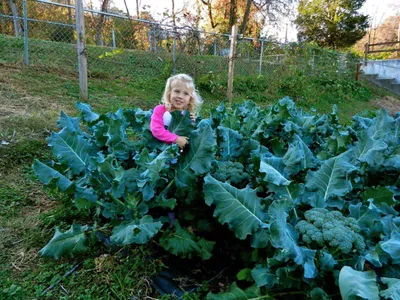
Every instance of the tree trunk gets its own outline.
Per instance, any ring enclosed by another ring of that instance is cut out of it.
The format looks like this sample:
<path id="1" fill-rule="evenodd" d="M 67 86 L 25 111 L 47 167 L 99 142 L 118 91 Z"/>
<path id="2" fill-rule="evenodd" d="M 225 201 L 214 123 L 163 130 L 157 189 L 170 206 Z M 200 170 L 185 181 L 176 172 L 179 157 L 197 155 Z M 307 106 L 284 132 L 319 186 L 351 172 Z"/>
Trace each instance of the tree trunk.
<path id="1" fill-rule="evenodd" d="M 237 20 L 236 19 L 236 0 L 231 0 L 230 3 L 229 21 L 229 28 L 232 28 L 233 25 L 235 25 Z"/>
<path id="2" fill-rule="evenodd" d="M 246 29 L 248 21 L 248 20 L 250 13 L 252 2 L 252 0 L 247 0 L 245 12 L 243 18 L 243 20 L 239 30 L 239 34 L 245 34 Z"/>
<path id="3" fill-rule="evenodd" d="M 141 2 L 140 0 L 136 0 L 136 8 L 137 18 L 140 19 L 140 6 Z"/>
<path id="4" fill-rule="evenodd" d="M 218 23 L 214 23 L 212 11 L 212 5 L 210 0 L 207 1 L 207 2 L 203 0 L 201 0 L 202 3 L 207 6 L 208 12 L 208 14 L 210 21 L 212 29 L 216 28 L 219 24 Z"/>
<path id="5" fill-rule="evenodd" d="M 95 37 L 97 45 L 102 46 L 104 45 L 103 36 L 103 24 L 104 26 L 105 15 L 100 13 L 96 28 L 96 37 Z M 101 8 L 101 12 L 107 12 L 109 3 L 109 0 L 103 0 Z"/>
<path id="6" fill-rule="evenodd" d="M 70 7 L 68 7 L 68 18 L 69 24 L 72 24 L 72 8 Z M 67 0 L 67 5 L 71 5 L 71 0 Z"/>
<path id="7" fill-rule="evenodd" d="M 174 30 L 175 32 L 176 28 L 176 23 L 175 8 L 175 4 L 174 0 L 171 0 L 172 4 L 172 19 Z"/>
<path id="8" fill-rule="evenodd" d="M 13 17 L 14 27 L 15 36 L 18 37 L 22 36 L 23 34 L 23 30 L 19 19 L 18 10 L 14 0 L 9 0 L 9 4 L 12 12 Z"/>

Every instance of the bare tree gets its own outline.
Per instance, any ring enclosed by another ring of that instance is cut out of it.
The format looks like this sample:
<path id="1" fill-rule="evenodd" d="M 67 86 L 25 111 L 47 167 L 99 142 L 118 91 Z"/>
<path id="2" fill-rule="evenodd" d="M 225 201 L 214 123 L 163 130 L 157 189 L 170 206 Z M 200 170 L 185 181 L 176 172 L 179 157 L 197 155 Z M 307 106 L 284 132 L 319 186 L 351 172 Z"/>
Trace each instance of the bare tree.
<path id="1" fill-rule="evenodd" d="M 97 22 L 96 31 L 96 35 L 95 40 L 96 38 L 96 44 L 102 46 L 104 45 L 103 36 L 103 27 L 105 20 L 105 16 L 104 14 L 100 14 Z M 107 12 L 108 10 L 109 2 L 111 1 L 107 0 L 103 0 L 101 7 L 101 12 Z"/>
<path id="2" fill-rule="evenodd" d="M 140 17 L 140 8 L 141 2 L 140 0 L 136 0 L 136 13 L 138 20 Z"/>
<path id="3" fill-rule="evenodd" d="M 245 11 L 242 22 L 240 26 L 239 31 L 240 34 L 244 34 L 244 33 L 246 29 L 249 17 L 252 4 L 253 1 L 251 0 L 247 0 L 246 5 Z"/>
<path id="4" fill-rule="evenodd" d="M 237 23 L 237 4 L 236 0 L 230 0 L 229 15 L 229 28 L 230 28 Z"/>
<path id="5" fill-rule="evenodd" d="M 209 17 L 212 29 L 216 28 L 219 24 L 218 23 L 214 23 L 213 15 L 212 10 L 212 0 L 206 0 L 208 1 L 202 0 L 201 0 L 203 4 L 207 6 L 208 15 Z"/>

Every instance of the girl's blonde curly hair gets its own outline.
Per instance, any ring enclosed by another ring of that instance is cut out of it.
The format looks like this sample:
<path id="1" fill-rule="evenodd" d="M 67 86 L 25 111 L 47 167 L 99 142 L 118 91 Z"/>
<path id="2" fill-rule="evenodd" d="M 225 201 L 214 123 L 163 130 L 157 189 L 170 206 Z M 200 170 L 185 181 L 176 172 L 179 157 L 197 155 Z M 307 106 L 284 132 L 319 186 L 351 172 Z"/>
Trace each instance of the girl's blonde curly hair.
<path id="1" fill-rule="evenodd" d="M 179 81 L 186 84 L 187 88 L 191 90 L 191 95 L 190 93 L 191 98 L 189 102 L 187 110 L 192 113 L 199 112 L 200 106 L 203 102 L 195 87 L 193 78 L 186 74 L 178 74 L 168 78 L 166 84 L 164 92 L 162 99 L 162 103 L 166 108 L 167 110 L 171 110 L 172 106 L 170 99 L 171 92 L 172 88 L 172 84 L 177 81 Z"/>

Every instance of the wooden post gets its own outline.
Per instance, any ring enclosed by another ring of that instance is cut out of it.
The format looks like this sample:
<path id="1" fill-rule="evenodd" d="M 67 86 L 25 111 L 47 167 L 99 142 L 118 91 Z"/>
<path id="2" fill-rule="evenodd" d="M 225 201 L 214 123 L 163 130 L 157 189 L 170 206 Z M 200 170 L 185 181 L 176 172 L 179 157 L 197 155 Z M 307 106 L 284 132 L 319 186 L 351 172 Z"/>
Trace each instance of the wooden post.
<path id="1" fill-rule="evenodd" d="M 27 67 L 29 64 L 29 47 L 28 28 L 28 19 L 27 4 L 26 0 L 24 0 L 23 3 L 23 15 L 24 33 L 24 63 Z"/>
<path id="2" fill-rule="evenodd" d="M 369 43 L 366 43 L 365 46 L 364 61 L 364 65 L 367 65 L 368 54 L 369 48 Z"/>
<path id="3" fill-rule="evenodd" d="M 79 78 L 80 94 L 80 98 L 84 101 L 88 101 L 88 90 L 87 67 L 87 52 L 85 36 L 84 17 L 83 5 L 82 0 L 76 0 L 76 5 L 75 9 L 76 19 L 77 43 L 78 60 L 79 68 Z"/>
<path id="4" fill-rule="evenodd" d="M 263 75 L 262 74 L 262 66 L 263 60 L 264 44 L 264 40 L 262 40 L 261 43 L 260 61 L 259 62 L 259 76 Z"/>
<path id="5" fill-rule="evenodd" d="M 229 58 L 228 82 L 227 92 L 227 96 L 229 103 L 230 107 L 232 104 L 233 90 L 234 70 L 234 60 L 236 55 L 236 51 L 237 31 L 237 25 L 233 25 L 232 28 L 230 39 L 231 40 Z"/>
<path id="6" fill-rule="evenodd" d="M 358 81 L 360 80 L 360 71 L 361 65 L 362 64 L 358 63 L 356 65 L 356 75 L 355 80 Z"/>

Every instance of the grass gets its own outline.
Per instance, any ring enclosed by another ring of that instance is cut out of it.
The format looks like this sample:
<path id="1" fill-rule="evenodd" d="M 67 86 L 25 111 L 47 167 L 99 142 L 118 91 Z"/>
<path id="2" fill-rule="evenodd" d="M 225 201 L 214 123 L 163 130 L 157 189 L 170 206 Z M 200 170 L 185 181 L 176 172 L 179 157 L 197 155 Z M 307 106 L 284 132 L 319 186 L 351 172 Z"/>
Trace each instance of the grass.
<path id="1" fill-rule="evenodd" d="M 75 52 L 61 43 L 31 41 L 33 66 L 28 68 L 21 65 L 22 59 L 18 54 L 22 47 L 21 40 L 0 36 L 0 139 L 2 143 L 0 147 L 0 299 L 130 299 L 134 296 L 142 300 L 149 296 L 159 297 L 148 279 L 162 268 L 162 261 L 154 257 L 152 245 L 120 249 L 112 252 L 101 246 L 95 252 L 82 256 L 51 261 L 40 258 L 38 252 L 46 244 L 53 234 L 54 225 L 64 228 L 85 218 L 85 214 L 77 210 L 63 195 L 51 193 L 42 187 L 32 172 L 31 166 L 35 158 L 45 160 L 51 157 L 45 138 L 56 128 L 56 120 L 62 110 L 71 115 L 78 115 L 74 105 L 79 99 L 79 88 L 75 68 Z M 303 109 L 310 110 L 313 106 L 320 113 L 330 112 L 333 104 L 338 104 L 340 116 L 347 123 L 354 114 L 367 113 L 376 107 L 368 100 L 389 95 L 386 91 L 367 85 L 338 78 L 323 80 L 319 77 L 311 78 L 298 70 L 283 70 L 275 81 L 269 80 L 266 73 L 263 77 L 254 77 L 249 73 L 235 78 L 234 104 L 248 98 L 263 106 L 273 104 L 283 96 L 290 95 Z M 170 66 L 165 58 L 160 58 L 165 64 L 154 58 L 154 54 L 127 51 L 116 58 L 108 58 L 107 65 L 92 56 L 92 66 L 89 81 L 89 102 L 94 111 L 102 113 L 128 107 L 140 107 L 146 110 L 159 103 Z M 200 92 L 205 101 L 202 110 L 204 117 L 225 98 L 226 82 L 224 75 L 217 74 L 219 66 L 225 66 L 224 58 L 206 57 L 196 57 L 194 62 L 185 57 L 180 57 L 178 70 L 195 74 Z M 212 65 L 215 73 L 207 73 Z M 124 58 L 129 64 L 120 64 Z M 98 56 L 102 52 L 94 47 Z M 194 295 L 192 299 L 201 299 Z"/>

